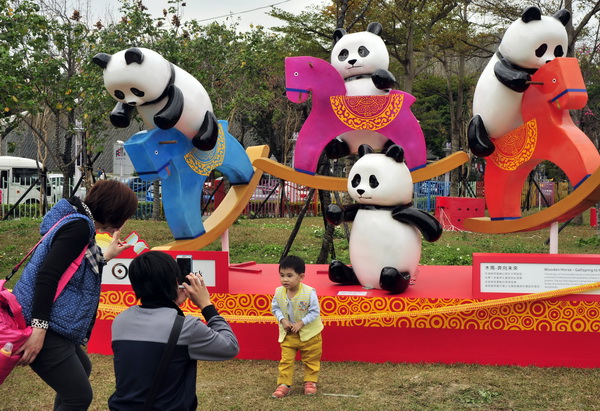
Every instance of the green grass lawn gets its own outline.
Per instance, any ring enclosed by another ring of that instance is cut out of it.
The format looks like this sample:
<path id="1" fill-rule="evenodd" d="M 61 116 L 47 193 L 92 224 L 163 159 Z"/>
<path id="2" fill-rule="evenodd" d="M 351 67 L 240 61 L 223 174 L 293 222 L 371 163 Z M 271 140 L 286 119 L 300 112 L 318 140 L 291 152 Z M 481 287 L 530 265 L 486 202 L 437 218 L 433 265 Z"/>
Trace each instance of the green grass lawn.
<path id="1" fill-rule="evenodd" d="M 200 363 L 197 387 L 201 410 L 281 410 L 294 409 L 317 410 L 459 410 L 470 409 L 493 410 L 600 410 L 600 370 L 595 369 L 488 366 L 460 364 L 376 364 L 349 362 L 323 362 L 318 396 L 304 398 L 299 389 L 283 400 L 270 399 L 270 394 L 275 388 L 278 364 L 274 361 L 234 360 L 225 362 Z M 547 229 L 528 233 L 493 235 L 462 232 L 445 232 L 437 243 L 424 243 L 421 263 L 433 265 L 470 265 L 473 252 L 547 253 L 550 247 L 544 244 L 549 234 Z M 231 227 L 229 236 L 232 262 L 255 261 L 259 263 L 277 263 L 295 223 L 295 219 L 240 219 Z M 0 410 L 51 410 L 53 392 L 29 368 L 18 368 L 0 388 Z M 39 220 L 0 221 L 0 266 L 6 274 L 40 237 L 37 233 Z M 597 229 L 584 225 L 569 225 L 559 235 L 559 253 L 590 254 L 597 253 L 600 242 Z M 107 399 L 115 387 L 111 356 L 91 355 L 94 367 L 92 382 L 95 392 L 92 410 L 105 410 Z M 290 252 L 302 256 L 309 263 L 316 263 L 323 231 L 321 218 L 306 218 Z M 134 230 L 153 247 L 173 241 L 166 222 L 138 221 L 127 222 L 124 233 Z M 348 261 L 348 247 L 342 229 L 338 228 L 335 235 L 336 258 Z M 398 349 L 410 349 L 410 341 L 390 342 L 398 345 Z M 220 240 L 206 248 L 210 250 L 220 250 Z M 296 372 L 296 386 L 300 387 L 301 372 Z"/>

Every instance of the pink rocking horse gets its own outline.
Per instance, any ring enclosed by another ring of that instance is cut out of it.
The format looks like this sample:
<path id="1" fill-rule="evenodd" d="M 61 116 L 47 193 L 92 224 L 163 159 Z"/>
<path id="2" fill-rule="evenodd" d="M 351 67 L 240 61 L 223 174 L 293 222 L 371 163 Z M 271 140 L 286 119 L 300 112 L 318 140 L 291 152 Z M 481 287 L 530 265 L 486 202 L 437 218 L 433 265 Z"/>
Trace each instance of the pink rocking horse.
<path id="1" fill-rule="evenodd" d="M 294 168 L 298 171 L 315 175 L 319 158 L 324 149 L 334 143 L 346 144 L 346 153 L 355 153 L 360 145 L 365 143 L 377 149 L 384 147 L 390 141 L 403 147 L 407 165 L 411 171 L 424 167 L 426 163 L 426 146 L 422 130 L 410 107 L 416 99 L 411 95 L 399 90 L 393 90 L 387 95 L 347 96 L 344 80 L 335 68 L 327 61 L 313 57 L 303 56 L 285 58 L 286 86 L 286 94 L 289 100 L 295 103 L 303 103 L 312 93 L 312 109 L 301 129 L 297 139 L 294 157 Z"/>
<path id="2" fill-rule="evenodd" d="M 492 220 L 507 220 L 521 218 L 521 192 L 528 175 L 542 160 L 549 160 L 563 170 L 575 188 L 597 170 L 600 165 L 600 156 L 597 149 L 591 141 L 573 122 L 568 109 L 579 109 L 584 107 L 587 101 L 587 93 L 577 59 L 573 58 L 557 58 L 543 65 L 533 76 L 531 84 L 524 94 L 522 104 L 523 125 L 494 140 L 496 150 L 486 158 L 486 167 L 484 175 L 485 198 L 489 214 Z"/>

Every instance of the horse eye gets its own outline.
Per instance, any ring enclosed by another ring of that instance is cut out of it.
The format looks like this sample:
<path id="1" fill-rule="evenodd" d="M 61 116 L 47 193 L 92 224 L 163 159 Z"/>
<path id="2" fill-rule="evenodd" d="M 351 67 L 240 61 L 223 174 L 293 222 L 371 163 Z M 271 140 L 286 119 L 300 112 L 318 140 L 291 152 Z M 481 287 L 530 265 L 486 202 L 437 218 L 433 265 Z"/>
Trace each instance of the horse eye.
<path id="1" fill-rule="evenodd" d="M 564 55 L 564 51 L 561 45 L 559 45 L 554 49 L 554 53 L 555 57 L 562 57 Z"/>
<path id="2" fill-rule="evenodd" d="M 549 47 L 545 44 L 543 44 L 535 50 L 535 55 L 539 58 L 543 56 L 546 52 L 548 48 Z"/>
<path id="3" fill-rule="evenodd" d="M 557 83 L 557 79 L 555 78 L 553 78 L 552 81 L 552 83 Z"/>
<path id="4" fill-rule="evenodd" d="M 157 151 L 156 149 L 154 153 L 156 154 L 154 155 L 156 155 L 160 154 L 159 153 L 158 149 Z"/>
<path id="5" fill-rule="evenodd" d="M 123 99 L 125 98 L 125 94 L 120 90 L 115 90 L 114 92 L 114 96 L 118 99 Z"/>
<path id="6" fill-rule="evenodd" d="M 353 178 L 351 183 L 353 188 L 355 188 L 360 184 L 361 180 L 361 176 L 358 174 L 356 174 Z"/>
<path id="7" fill-rule="evenodd" d="M 349 55 L 349 51 L 346 49 L 342 49 L 338 55 L 338 60 L 342 62 L 346 60 L 347 59 Z"/>
<path id="8" fill-rule="evenodd" d="M 370 53 L 370 52 L 366 47 L 362 46 L 360 46 L 358 50 L 358 52 L 359 56 L 364 57 L 368 56 Z"/>
<path id="9" fill-rule="evenodd" d="M 298 72 L 294 72 L 294 76 L 298 76 L 300 74 Z"/>
<path id="10" fill-rule="evenodd" d="M 376 176 L 375 175 L 371 175 L 369 179 L 369 184 L 371 188 L 376 188 L 379 184 L 379 183 Z"/>
<path id="11" fill-rule="evenodd" d="M 144 92 L 136 88 L 132 88 L 130 89 L 133 94 L 138 97 L 142 97 L 146 94 Z"/>

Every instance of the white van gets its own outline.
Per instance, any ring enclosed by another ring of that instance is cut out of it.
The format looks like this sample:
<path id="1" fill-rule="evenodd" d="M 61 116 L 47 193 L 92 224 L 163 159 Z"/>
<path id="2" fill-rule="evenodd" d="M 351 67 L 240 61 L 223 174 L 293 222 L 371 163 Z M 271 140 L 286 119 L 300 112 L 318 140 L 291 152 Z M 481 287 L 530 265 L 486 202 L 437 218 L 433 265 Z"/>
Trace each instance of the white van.
<path id="1" fill-rule="evenodd" d="M 38 169 L 42 167 L 42 164 L 33 159 L 9 156 L 0 156 L 0 203 L 5 204 L 14 204 L 24 195 L 26 196 L 21 200 L 21 204 L 36 204 L 40 202 L 41 197 L 39 181 L 32 189 L 27 192 L 33 182 L 39 178 Z M 51 197 L 52 191 L 51 186 L 47 184 L 43 192 L 47 196 L 48 202 L 53 202 Z"/>

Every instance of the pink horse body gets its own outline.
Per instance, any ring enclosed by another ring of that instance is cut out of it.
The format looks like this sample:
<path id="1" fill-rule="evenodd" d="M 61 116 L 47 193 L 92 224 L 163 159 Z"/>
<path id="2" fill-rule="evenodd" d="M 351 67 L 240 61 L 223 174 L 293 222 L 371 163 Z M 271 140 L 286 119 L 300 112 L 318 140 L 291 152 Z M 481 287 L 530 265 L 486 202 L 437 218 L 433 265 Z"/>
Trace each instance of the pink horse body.
<path id="1" fill-rule="evenodd" d="M 368 144 L 375 148 L 380 148 L 389 140 L 403 147 L 407 166 L 412 170 L 426 166 L 426 146 L 422 130 L 410 107 L 416 99 L 410 94 L 397 90 L 392 90 L 388 95 L 376 96 L 347 96 L 344 80 L 333 66 L 325 60 L 313 57 L 304 56 L 285 58 L 286 86 L 286 94 L 289 100 L 295 103 L 303 103 L 312 93 L 312 108 L 310 114 L 300 130 L 297 140 L 294 157 L 294 168 L 298 171 L 315 175 L 319 158 L 325 147 L 330 141 L 339 136 L 347 142 L 352 153 L 361 144 Z"/>
<path id="2" fill-rule="evenodd" d="M 521 214 L 521 194 L 523 186 L 530 172 L 541 162 L 545 160 L 551 161 L 564 171 L 575 188 L 600 167 L 600 156 L 597 149 L 587 136 L 574 124 L 568 110 L 584 108 L 587 101 L 587 92 L 576 58 L 556 58 L 539 69 L 532 77 L 532 83 L 524 94 L 522 103 L 523 125 L 494 141 L 496 148 L 493 154 L 487 157 L 484 179 L 485 197 L 489 215 L 492 220 L 503 220 L 519 218 Z"/>

